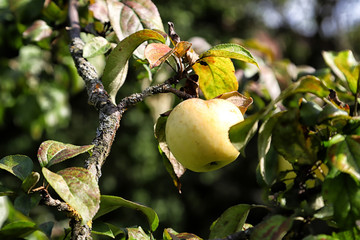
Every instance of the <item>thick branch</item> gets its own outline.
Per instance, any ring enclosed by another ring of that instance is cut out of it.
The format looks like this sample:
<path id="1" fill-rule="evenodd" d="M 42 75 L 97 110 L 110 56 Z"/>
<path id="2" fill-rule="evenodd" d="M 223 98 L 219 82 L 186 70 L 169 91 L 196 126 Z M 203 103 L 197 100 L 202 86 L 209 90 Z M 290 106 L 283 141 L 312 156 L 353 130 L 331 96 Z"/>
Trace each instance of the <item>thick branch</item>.
<path id="1" fill-rule="evenodd" d="M 111 101 L 101 82 L 95 69 L 82 55 L 84 44 L 80 37 L 80 30 L 78 13 L 76 6 L 77 2 L 74 0 L 70 0 L 69 11 L 69 18 L 71 26 L 70 31 L 71 42 L 70 51 L 79 74 L 84 80 L 89 98 L 89 104 L 95 106 L 99 111 L 99 120 L 100 120 L 95 139 L 93 141 L 94 146 L 92 156 L 86 161 L 86 168 L 98 179 L 101 175 L 101 166 L 104 164 L 105 160 L 109 154 L 116 132 L 119 126 L 121 116 L 115 105 Z"/>
<path id="2" fill-rule="evenodd" d="M 48 206 L 55 207 L 59 210 L 57 211 L 64 211 L 70 213 L 72 210 L 70 206 L 64 202 L 61 201 L 57 199 L 52 198 L 47 190 L 47 189 L 42 187 L 39 191 L 41 195 L 41 200 L 43 204 Z"/>

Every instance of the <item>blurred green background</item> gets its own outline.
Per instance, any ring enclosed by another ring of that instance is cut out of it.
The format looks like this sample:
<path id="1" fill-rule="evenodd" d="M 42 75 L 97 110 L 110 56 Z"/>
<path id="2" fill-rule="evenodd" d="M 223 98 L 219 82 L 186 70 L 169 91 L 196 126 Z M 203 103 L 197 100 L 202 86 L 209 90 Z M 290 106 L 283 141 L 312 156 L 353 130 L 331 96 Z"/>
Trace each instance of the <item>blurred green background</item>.
<path id="1" fill-rule="evenodd" d="M 50 18 L 43 9 L 44 0 L 0 0 L 0 158 L 12 154 L 24 154 L 36 161 L 37 148 L 42 141 L 50 139 L 80 145 L 89 144 L 95 135 L 98 119 L 97 111 L 87 104 L 87 97 L 82 81 L 77 75 L 68 48 L 69 39 L 65 29 L 66 23 L 64 13 L 60 11 L 57 18 Z M 117 195 L 153 208 L 158 213 L 160 220 L 159 235 L 164 227 L 171 227 L 180 232 L 191 232 L 203 237 L 207 237 L 211 223 L 228 207 L 241 203 L 262 204 L 262 191 L 256 181 L 255 171 L 257 164 L 256 144 L 251 141 L 246 150 L 246 157 L 242 156 L 234 163 L 216 172 L 199 174 L 188 171 L 182 178 L 182 194 L 178 193 L 164 167 L 153 135 L 154 111 L 148 102 L 140 104 L 126 112 L 115 140 L 112 151 L 103 169 L 100 185 L 103 194 Z M 275 60 L 288 59 L 297 65 L 308 65 L 318 68 L 326 66 L 320 53 L 324 50 L 352 50 L 358 60 L 360 51 L 360 2 L 356 0 L 222 0 L 185 0 L 177 1 L 157 0 L 153 2 L 157 5 L 165 27 L 168 21 L 174 22 L 176 31 L 184 41 L 194 37 L 202 37 L 211 45 L 244 39 L 255 39 L 271 48 Z M 121 208 L 112 215 L 101 218 L 123 227 L 138 225 L 147 226 L 142 214 Z M 48 37 L 36 43 L 22 34 L 36 19 L 45 19 L 49 25 L 55 26 Z M 138 68 L 134 67 L 130 69 L 128 80 L 117 95 L 124 97 L 132 93 L 141 91 L 144 83 L 137 80 Z M 54 209 L 39 207 L 30 214 L 39 221 L 55 219 L 66 224 L 65 217 Z M 263 210 L 256 210 L 250 213 L 249 222 L 255 223 L 267 213 Z M 73 161 L 65 163 L 57 168 L 76 165 L 82 166 L 86 156 L 80 156 Z M 12 176 L 1 172 L 0 184 L 7 185 L 13 181 Z M 54 1 L 60 6 L 66 7 L 66 1 Z M 59 225 L 59 232 L 64 225 Z M 165 108 L 171 105 L 164 103 Z M 168 103 L 170 99 L 162 99 Z"/>

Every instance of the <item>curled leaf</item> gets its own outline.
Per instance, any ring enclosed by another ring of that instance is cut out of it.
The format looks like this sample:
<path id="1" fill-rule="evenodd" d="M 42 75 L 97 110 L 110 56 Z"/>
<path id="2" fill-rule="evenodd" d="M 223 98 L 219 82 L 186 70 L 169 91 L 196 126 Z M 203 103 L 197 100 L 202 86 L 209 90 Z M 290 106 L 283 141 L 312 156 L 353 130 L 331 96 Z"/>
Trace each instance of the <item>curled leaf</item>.
<path id="1" fill-rule="evenodd" d="M 159 143 L 159 151 L 163 158 L 164 164 L 174 183 L 175 187 L 181 192 L 181 186 L 180 177 L 184 174 L 186 170 L 184 166 L 179 162 L 176 159 L 171 152 L 166 142 L 165 129 L 167 118 L 168 117 L 159 117 L 155 126 L 155 136 Z"/>
<path id="2" fill-rule="evenodd" d="M 102 79 L 104 87 L 112 99 L 113 103 L 115 103 L 116 94 L 126 80 L 128 61 L 134 51 L 139 45 L 145 41 L 152 40 L 156 40 L 161 42 L 165 42 L 164 38 L 161 34 L 156 31 L 150 30 L 142 30 L 132 34 L 126 38 L 121 41 L 110 54 L 107 60 Z"/>
<path id="3" fill-rule="evenodd" d="M 38 154 L 37 154 L 39 162 L 42 167 L 46 166 L 48 167 L 74 157 L 78 155 L 86 152 L 90 150 L 94 147 L 94 145 L 76 146 L 77 145 L 67 144 L 51 140 L 47 140 L 41 144 L 38 150 Z"/>
<path id="4" fill-rule="evenodd" d="M 151 208 L 125 199 L 120 197 L 114 196 L 102 195 L 101 197 L 101 201 L 100 208 L 98 212 L 94 218 L 97 218 L 117 209 L 121 207 L 124 207 L 133 209 L 141 211 L 147 218 L 150 228 L 151 231 L 155 231 L 159 224 L 159 219 L 155 211 Z"/>
<path id="5" fill-rule="evenodd" d="M 149 61 L 150 65 L 150 68 L 152 68 L 156 67 L 160 65 L 167 60 L 167 58 L 171 55 L 172 49 L 168 46 L 166 44 L 160 43 L 150 43 L 145 49 L 145 58 Z"/>
<path id="6" fill-rule="evenodd" d="M 231 102 L 237 106 L 243 114 L 243 116 L 249 106 L 253 103 L 253 99 L 251 97 L 247 97 L 240 93 L 236 91 L 231 91 L 233 92 L 230 92 L 222 94 L 216 98 L 224 99 Z"/>

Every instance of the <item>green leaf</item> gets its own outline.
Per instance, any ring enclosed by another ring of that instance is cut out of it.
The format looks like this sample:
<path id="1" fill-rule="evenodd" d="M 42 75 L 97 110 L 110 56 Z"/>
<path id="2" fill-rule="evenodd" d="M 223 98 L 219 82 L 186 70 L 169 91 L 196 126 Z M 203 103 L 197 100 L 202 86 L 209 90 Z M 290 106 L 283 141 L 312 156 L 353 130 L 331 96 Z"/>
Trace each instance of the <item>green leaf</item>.
<path id="1" fill-rule="evenodd" d="M 125 240 L 126 233 L 126 229 L 122 228 L 120 228 L 114 225 L 109 223 L 105 223 L 97 221 L 96 220 L 93 224 L 92 229 L 92 233 L 99 235 L 107 236 L 113 238 L 118 237 L 115 239 L 119 239 Z M 121 234 L 121 237 L 119 237 L 117 236 Z M 124 238 L 121 238 L 123 237 L 124 235 Z"/>
<path id="2" fill-rule="evenodd" d="M 360 182 L 360 136 L 356 135 L 352 135 L 348 136 L 345 136 L 342 141 L 338 142 L 330 147 L 328 150 L 328 158 L 335 167 L 342 172 L 350 174 L 353 178 Z"/>
<path id="3" fill-rule="evenodd" d="M 298 162 L 300 164 L 313 164 L 317 159 L 317 146 L 312 142 L 310 137 L 305 134 L 301 124 L 299 123 L 298 114 L 296 111 L 292 111 L 288 110 L 290 111 L 283 112 L 278 118 L 273 130 L 272 143 L 277 151 L 287 160 L 292 163 Z"/>
<path id="4" fill-rule="evenodd" d="M 28 221 L 16 221 L 8 224 L 2 227 L 0 231 L 0 238 L 3 239 L 10 239 L 23 238 L 27 236 L 33 232 L 37 230 L 36 224 L 34 222 Z"/>
<path id="5" fill-rule="evenodd" d="M 238 90 L 238 82 L 235 76 L 235 71 L 234 66 L 232 62 L 229 58 L 217 57 L 205 57 L 197 61 L 192 67 L 195 72 L 199 77 L 199 85 L 206 99 L 211 99 L 224 93 Z"/>
<path id="6" fill-rule="evenodd" d="M 324 98 L 328 96 L 330 92 L 329 90 L 323 83 L 320 79 L 316 77 L 311 75 L 306 75 L 308 76 L 301 77 L 293 86 L 293 90 L 292 88 L 291 94 L 300 93 L 311 93 L 321 98 Z"/>
<path id="7" fill-rule="evenodd" d="M 268 185 L 272 184 L 276 178 L 278 165 L 277 162 L 279 160 L 272 158 L 268 157 L 268 152 L 272 153 L 275 151 L 270 151 L 271 147 L 272 135 L 273 130 L 276 124 L 281 113 L 272 116 L 268 119 L 264 121 L 264 122 L 259 129 L 258 141 L 258 148 L 259 168 L 260 174 L 264 182 Z"/>
<path id="8" fill-rule="evenodd" d="M 245 204 L 238 204 L 240 205 L 233 206 L 227 209 L 216 221 L 212 226 L 209 238 L 211 239 L 220 238 L 224 238 L 227 236 L 237 232 L 242 231 L 242 228 L 245 222 L 249 212 L 252 207 L 251 205 Z"/>
<path id="9" fill-rule="evenodd" d="M 67 13 L 67 9 L 65 8 L 62 9 L 62 6 L 58 6 L 55 2 L 56 1 L 50 1 L 48 5 L 47 3 L 42 10 L 42 14 L 47 18 L 52 21 L 56 22 L 58 24 L 63 23 L 65 20 L 66 22 Z"/>
<path id="10" fill-rule="evenodd" d="M 241 46 L 237 44 L 232 43 L 228 43 L 226 44 L 220 44 L 213 47 L 208 50 L 200 55 L 200 59 L 208 57 L 219 57 L 230 58 L 254 64 L 258 67 L 259 67 L 255 59 L 248 50 Z"/>
<path id="11" fill-rule="evenodd" d="M 11 189 L 4 186 L 0 185 L 0 197 L 3 196 L 10 196 L 15 194 L 15 192 Z"/>
<path id="12" fill-rule="evenodd" d="M 14 208 L 19 211 L 23 214 L 27 216 L 29 215 L 30 211 L 38 205 L 41 199 L 41 198 L 40 194 L 30 194 L 32 195 L 21 193 L 23 194 L 21 194 L 15 198 L 14 203 Z"/>
<path id="13" fill-rule="evenodd" d="M 29 193 L 39 181 L 40 179 L 40 174 L 37 172 L 31 172 L 33 173 L 29 174 L 23 182 L 21 188 L 22 188 L 24 192 Z"/>
<path id="14" fill-rule="evenodd" d="M 70 168 L 67 168 L 56 173 L 51 172 L 46 168 L 42 168 L 42 171 L 46 179 L 51 186 L 61 198 L 80 214 L 83 224 L 88 223 L 95 215 L 99 208 L 100 198 L 100 193 L 98 185 L 95 179 L 91 173 L 86 169 L 78 167 L 74 167 Z"/>
<path id="15" fill-rule="evenodd" d="M 94 147 L 94 145 L 76 146 L 77 145 L 67 144 L 51 140 L 47 140 L 41 144 L 38 150 L 37 156 L 41 167 L 48 167 L 74 157 L 78 155 L 86 152 L 90 150 Z"/>
<path id="16" fill-rule="evenodd" d="M 39 230 L 40 230 L 49 238 L 47 239 L 51 239 L 51 236 L 52 230 L 54 226 L 54 222 L 45 222 L 43 223 L 38 226 Z"/>
<path id="17" fill-rule="evenodd" d="M 96 221 L 98 222 L 94 222 L 92 226 L 92 233 L 99 235 L 107 236 L 108 237 L 115 238 L 115 236 L 113 232 L 110 227 L 106 223 L 100 222 Z"/>
<path id="18" fill-rule="evenodd" d="M 17 177 L 22 180 L 25 180 L 28 175 L 32 172 L 33 168 L 33 164 L 32 160 L 28 157 L 24 155 L 10 155 L 5 157 L 0 160 L 0 169 L 3 169 L 11 173 Z"/>
<path id="19" fill-rule="evenodd" d="M 285 235 L 290 228 L 291 228 L 293 220 L 284 216 L 278 215 L 274 215 L 267 219 L 256 225 L 250 239 L 252 240 L 256 240 L 260 239 L 265 240 L 281 240 Z"/>
<path id="20" fill-rule="evenodd" d="M 318 123 L 321 123 L 327 120 L 330 120 L 336 118 L 341 119 L 350 119 L 349 114 L 345 111 L 335 106 L 332 102 L 327 102 L 329 103 L 325 105 L 322 110 L 318 116 L 318 120 L 317 118 Z"/>
<path id="21" fill-rule="evenodd" d="M 342 81 L 347 83 L 348 89 L 354 94 L 356 93 L 357 89 L 357 84 L 359 76 L 359 64 L 356 60 L 351 50 L 345 50 L 347 51 L 335 52 L 331 52 L 323 51 L 323 57 L 325 61 L 332 70 Z"/>
<path id="22" fill-rule="evenodd" d="M 83 57 L 85 58 L 89 58 L 104 54 L 111 49 L 111 43 L 106 40 L 105 38 L 101 37 L 98 36 L 91 39 L 87 42 L 86 43 L 83 49 Z"/>
<path id="23" fill-rule="evenodd" d="M 332 205 L 334 210 L 334 219 L 340 228 L 346 229 L 350 229 L 356 226 L 356 222 L 360 217 L 360 190 L 359 183 L 354 180 L 353 178 L 346 174 L 342 173 L 334 177 L 327 177 L 324 182 L 322 192 L 325 204 Z"/>
<path id="24" fill-rule="evenodd" d="M 318 122 L 319 116 L 321 113 L 323 109 L 316 103 L 315 102 L 307 101 L 304 99 L 302 99 L 300 107 L 300 122 L 305 125 L 308 126 L 315 126 Z"/>
<path id="25" fill-rule="evenodd" d="M 133 209 L 141 211 L 147 218 L 150 228 L 151 231 L 155 231 L 159 224 L 159 220 L 157 215 L 155 211 L 152 209 L 143 205 L 133 202 L 130 201 L 120 197 L 114 196 L 105 195 L 101 195 L 101 199 L 100 208 L 98 212 L 94 218 L 95 219 L 99 217 L 117 209 L 121 207 L 124 207 Z"/>
<path id="26" fill-rule="evenodd" d="M 155 31 L 151 30 L 142 30 L 132 34 L 126 38 L 122 40 L 110 54 L 107 60 L 102 79 L 105 89 L 108 93 L 115 104 L 116 94 L 123 84 L 126 78 L 127 72 L 128 61 L 134 51 L 139 45 L 145 41 L 152 40 L 156 40 L 164 43 L 165 41 L 164 37 L 159 33 Z"/>
<path id="27" fill-rule="evenodd" d="M 244 149 L 246 145 L 256 133 L 258 126 L 259 119 L 260 113 L 255 113 L 257 114 L 252 115 L 241 122 L 231 127 L 229 131 L 229 136 L 230 140 L 236 148 L 240 151 Z"/>

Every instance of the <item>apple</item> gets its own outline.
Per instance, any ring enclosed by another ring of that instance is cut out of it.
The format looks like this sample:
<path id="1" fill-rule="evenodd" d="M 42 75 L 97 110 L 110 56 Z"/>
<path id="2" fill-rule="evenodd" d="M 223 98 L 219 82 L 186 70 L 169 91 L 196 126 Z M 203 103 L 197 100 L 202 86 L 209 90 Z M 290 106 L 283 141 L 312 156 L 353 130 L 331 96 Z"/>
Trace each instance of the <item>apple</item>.
<path id="1" fill-rule="evenodd" d="M 218 169 L 236 160 L 240 153 L 233 145 L 229 138 L 229 131 L 230 127 L 244 120 L 243 116 L 238 107 L 229 101 L 222 99 L 203 100 L 198 98 L 193 98 L 184 101 L 177 105 L 171 112 L 167 120 L 165 129 L 166 141 L 170 150 L 177 160 L 186 168 L 195 172 L 206 172 Z"/>

